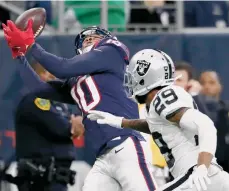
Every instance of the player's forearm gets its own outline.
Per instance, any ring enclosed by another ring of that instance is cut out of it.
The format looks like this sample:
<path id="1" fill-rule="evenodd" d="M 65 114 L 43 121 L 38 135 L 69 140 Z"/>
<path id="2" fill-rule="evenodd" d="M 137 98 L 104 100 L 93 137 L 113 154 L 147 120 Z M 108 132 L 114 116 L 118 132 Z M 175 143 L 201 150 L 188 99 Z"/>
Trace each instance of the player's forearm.
<path id="1" fill-rule="evenodd" d="M 202 165 L 203 164 L 208 168 L 210 165 L 213 158 L 213 155 L 211 153 L 205 152 L 201 152 L 200 154 L 199 152 L 198 162 L 198 166 Z"/>
<path id="2" fill-rule="evenodd" d="M 47 70 L 51 73 L 58 78 L 63 79 L 84 75 L 90 74 L 96 72 L 101 72 L 106 70 L 107 72 L 107 67 L 111 65 L 112 67 L 114 66 L 109 62 L 111 62 L 109 57 L 109 61 L 107 57 L 111 55 L 106 55 L 106 57 L 103 55 L 109 53 L 109 51 L 105 52 L 95 51 L 91 51 L 90 53 L 86 54 L 78 55 L 74 57 L 69 59 L 57 56 L 45 51 L 39 44 L 35 43 L 31 48 L 32 54 L 35 59 Z"/>
<path id="3" fill-rule="evenodd" d="M 147 121 L 143 119 L 133 119 L 131 120 L 123 118 L 122 123 L 122 127 L 126 128 L 130 128 L 138 131 L 146 133 L 151 134 Z"/>
<path id="4" fill-rule="evenodd" d="M 35 43 L 30 49 L 34 58 L 46 69 L 55 76 L 59 78 L 64 78 L 67 76 L 64 76 L 65 72 L 66 71 L 62 69 L 65 67 L 67 67 L 65 61 L 65 59 L 52 54 L 45 51 L 39 44 Z"/>
<path id="5" fill-rule="evenodd" d="M 34 91 L 34 90 L 39 88 L 39 87 L 44 85 L 44 83 L 37 74 L 32 68 L 28 62 L 25 56 L 19 56 L 18 59 L 20 61 L 21 65 L 19 68 L 19 72 L 21 77 L 23 80 L 23 81 L 29 89 L 30 91 Z"/>

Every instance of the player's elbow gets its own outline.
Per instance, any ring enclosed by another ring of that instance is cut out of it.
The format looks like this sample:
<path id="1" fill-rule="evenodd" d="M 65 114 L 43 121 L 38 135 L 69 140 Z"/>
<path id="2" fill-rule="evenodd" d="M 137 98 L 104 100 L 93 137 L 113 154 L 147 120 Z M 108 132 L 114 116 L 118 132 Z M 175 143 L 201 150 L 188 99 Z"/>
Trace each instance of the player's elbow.
<path id="1" fill-rule="evenodd" d="M 210 153 L 214 155 L 216 150 L 217 138 L 217 131 L 212 120 L 206 115 L 202 113 L 197 110 L 193 109 L 188 109 L 183 115 L 180 121 L 180 127 L 188 130 L 196 134 L 198 134 L 199 140 L 199 146 L 200 152 L 206 152 Z"/>
<path id="2" fill-rule="evenodd" d="M 200 153 L 201 152 L 207 152 L 212 154 L 213 155 L 214 155 L 216 151 L 217 141 L 217 130 L 214 125 L 213 121 L 207 116 L 204 114 L 200 113 L 199 116 L 198 121 L 202 121 L 202 123 L 198 125 L 199 144 Z"/>
<path id="3" fill-rule="evenodd" d="M 62 63 L 61 61 L 60 64 L 56 67 L 58 68 L 54 70 L 56 71 L 51 72 L 55 77 L 60 79 L 64 79 L 69 77 L 69 73 L 71 73 L 71 71 L 69 69 L 68 64 L 66 59 L 63 59 Z"/>
<path id="4" fill-rule="evenodd" d="M 83 61 L 81 62 L 77 62 L 75 58 L 76 57 L 74 57 L 69 59 L 65 58 L 62 58 L 58 65 L 56 66 L 57 68 L 55 70 L 55 74 L 53 73 L 57 78 L 64 79 L 81 75 L 80 71 L 81 69 L 84 65 L 79 63 L 83 63 Z M 81 66 L 82 66 L 82 67 L 79 67 Z M 85 61 L 86 63 L 86 60 Z"/>
<path id="5" fill-rule="evenodd" d="M 64 73 L 66 72 L 55 72 L 55 74 L 54 74 L 56 78 L 63 79 L 67 78 L 66 74 Z"/>

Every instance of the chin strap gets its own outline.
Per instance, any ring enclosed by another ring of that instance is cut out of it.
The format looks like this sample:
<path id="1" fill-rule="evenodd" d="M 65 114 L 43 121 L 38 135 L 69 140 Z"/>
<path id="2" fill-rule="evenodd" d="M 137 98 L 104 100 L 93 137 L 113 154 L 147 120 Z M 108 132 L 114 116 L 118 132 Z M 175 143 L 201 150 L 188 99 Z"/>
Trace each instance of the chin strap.
<path id="1" fill-rule="evenodd" d="M 92 45 L 90 45 L 85 48 L 82 50 L 81 51 L 82 53 L 81 54 L 87 53 L 88 52 L 93 48 L 94 44 Z"/>

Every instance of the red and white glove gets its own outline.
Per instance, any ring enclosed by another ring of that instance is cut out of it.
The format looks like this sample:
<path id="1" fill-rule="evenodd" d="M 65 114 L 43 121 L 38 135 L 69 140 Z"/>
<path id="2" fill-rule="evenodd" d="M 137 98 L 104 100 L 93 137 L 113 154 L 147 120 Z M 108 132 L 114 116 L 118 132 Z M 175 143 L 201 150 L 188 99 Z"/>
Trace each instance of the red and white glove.
<path id="1" fill-rule="evenodd" d="M 11 49 L 13 57 L 14 58 L 20 55 L 24 55 L 26 52 L 29 46 L 31 46 L 35 41 L 33 32 L 32 28 L 33 24 L 33 20 L 31 18 L 28 22 L 26 30 L 24 31 L 19 30 L 13 22 L 9 20 L 8 22 L 7 20 L 7 26 L 4 24 L 2 24 L 5 38 L 8 44 L 8 45 Z"/>

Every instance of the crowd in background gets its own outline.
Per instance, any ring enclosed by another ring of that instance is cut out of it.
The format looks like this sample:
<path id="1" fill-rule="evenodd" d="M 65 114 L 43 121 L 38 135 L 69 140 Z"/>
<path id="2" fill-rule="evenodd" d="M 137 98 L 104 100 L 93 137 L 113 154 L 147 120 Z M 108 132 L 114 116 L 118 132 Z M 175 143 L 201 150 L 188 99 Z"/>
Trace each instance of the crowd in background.
<path id="1" fill-rule="evenodd" d="M 108 26 L 111 31 L 128 31 L 133 30 L 132 23 L 133 25 L 140 24 L 159 24 L 165 28 L 175 23 L 176 21 L 176 1 L 166 1 L 162 0 L 158 1 L 153 1 L 145 0 L 139 1 L 131 0 L 127 1 L 123 0 L 117 1 L 108 1 Z M 185 27 L 216 27 L 220 28 L 227 27 L 229 23 L 228 16 L 229 5 L 227 1 L 184 1 L 184 23 Z M 81 30 L 84 26 L 95 25 L 101 25 L 101 16 L 100 12 L 101 6 L 101 1 L 65 1 L 65 13 L 64 17 L 66 28 L 69 30 Z M 19 4 L 23 9 L 27 9 L 37 7 L 42 7 L 46 9 L 47 15 L 47 23 L 54 27 L 58 27 L 58 12 L 57 14 L 58 1 L 27 1 Z M 7 19 L 12 19 L 8 10 L 0 7 L 0 22 L 5 23 Z M 126 24 L 130 24 L 129 28 Z M 142 26 L 141 30 L 145 30 Z"/>

